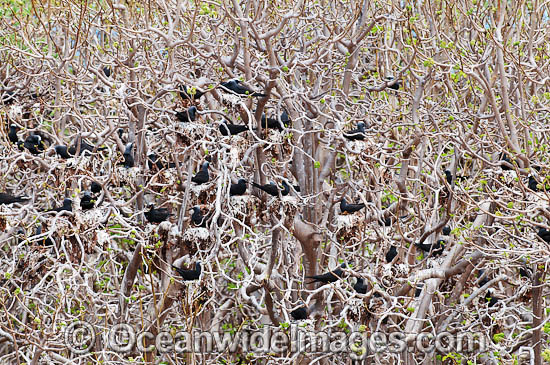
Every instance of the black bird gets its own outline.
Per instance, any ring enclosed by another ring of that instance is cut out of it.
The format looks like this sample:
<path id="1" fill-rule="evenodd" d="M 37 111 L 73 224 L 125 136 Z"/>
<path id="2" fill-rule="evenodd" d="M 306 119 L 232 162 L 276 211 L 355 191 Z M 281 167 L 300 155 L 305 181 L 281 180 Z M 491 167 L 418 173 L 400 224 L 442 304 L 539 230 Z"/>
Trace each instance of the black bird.
<path id="1" fill-rule="evenodd" d="M 444 248 L 445 241 L 443 240 L 439 240 L 434 244 L 429 244 L 423 243 L 421 244 L 417 242 L 414 243 L 414 245 L 423 251 L 428 253 L 431 251 L 433 256 L 441 255 L 445 247 Z"/>
<path id="2" fill-rule="evenodd" d="M 185 270 L 177 267 L 173 265 L 172 266 L 181 276 L 184 281 L 190 281 L 199 279 L 201 272 L 201 267 L 200 262 L 197 262 L 194 270 Z"/>
<path id="3" fill-rule="evenodd" d="M 366 294 L 366 293 L 368 289 L 368 285 L 365 283 L 363 278 L 357 278 L 357 280 L 353 287 L 353 288 L 357 293 L 362 294 Z"/>
<path id="4" fill-rule="evenodd" d="M 500 158 L 501 160 L 510 164 L 513 165 L 513 163 L 512 161 L 507 154 L 503 152 L 503 153 L 500 154 Z M 503 171 L 513 170 L 513 168 L 511 168 L 501 162 L 501 167 Z"/>
<path id="5" fill-rule="evenodd" d="M 86 210 L 93 209 L 96 201 L 93 198 L 90 192 L 86 191 L 85 191 L 82 196 L 80 201 L 80 205 L 82 209 L 82 210 Z"/>
<path id="6" fill-rule="evenodd" d="M 450 235 L 451 231 L 451 228 L 448 226 L 444 226 L 442 230 L 442 234 L 446 236 Z"/>
<path id="7" fill-rule="evenodd" d="M 310 284 L 315 282 L 330 283 L 334 282 L 342 278 L 344 271 L 341 269 L 346 267 L 346 263 L 344 263 L 340 265 L 340 266 L 333 270 L 319 275 L 310 276 L 306 276 L 306 278 L 314 279 L 312 281 L 307 284 Z"/>
<path id="8" fill-rule="evenodd" d="M 72 212 L 72 200 L 69 198 L 65 198 L 61 207 L 54 208 L 47 211 L 48 212 L 60 212 L 65 211 Z"/>
<path id="9" fill-rule="evenodd" d="M 15 92 L 11 91 L 5 91 L 3 95 L 2 96 L 1 100 L 4 105 L 8 105 L 12 104 L 15 100 Z"/>
<path id="10" fill-rule="evenodd" d="M 81 138 L 80 141 L 80 154 L 84 154 L 86 152 L 93 153 L 94 147 Z M 68 149 L 69 154 L 74 156 L 76 153 L 78 145 L 78 139 L 76 139 L 72 146 Z M 106 147 L 101 147 L 97 148 L 97 151 L 101 151 L 106 149 Z"/>
<path id="11" fill-rule="evenodd" d="M 386 262 L 388 263 L 392 262 L 395 257 L 396 257 L 398 253 L 397 251 L 397 247 L 392 245 L 386 254 L 385 259 L 386 257 Z"/>
<path id="12" fill-rule="evenodd" d="M 283 110 L 283 111 L 280 117 L 281 121 L 285 127 L 286 127 L 290 126 L 292 122 L 286 110 Z"/>
<path id="13" fill-rule="evenodd" d="M 25 140 L 23 145 L 30 153 L 35 155 L 39 154 L 44 150 L 44 146 L 42 142 L 42 138 L 39 135 L 35 134 L 30 134 Z"/>
<path id="14" fill-rule="evenodd" d="M 391 89 L 395 90 L 399 90 L 400 86 L 400 82 L 398 79 L 393 85 L 389 86 L 387 86 Z M 394 78 L 390 76 L 388 76 L 387 78 L 386 76 L 387 84 L 393 82 Z"/>
<path id="15" fill-rule="evenodd" d="M 61 145 L 56 145 L 54 148 L 56 152 L 61 158 L 66 159 L 72 158 L 74 156 L 71 156 L 68 152 L 67 146 Z"/>
<path id="16" fill-rule="evenodd" d="M 205 162 L 202 166 L 200 171 L 196 173 L 196 175 L 192 177 L 191 181 L 195 183 L 200 185 L 205 183 L 209 181 L 209 174 L 208 172 L 209 162 Z"/>
<path id="17" fill-rule="evenodd" d="M 392 221 L 391 217 L 387 217 L 379 220 L 380 225 L 384 225 L 384 226 L 388 227 L 392 225 Z"/>
<path id="18" fill-rule="evenodd" d="M 9 128 L 8 135 L 10 142 L 17 144 L 19 141 L 17 134 L 18 127 L 14 124 L 11 124 Z"/>
<path id="19" fill-rule="evenodd" d="M 94 181 L 93 180 L 90 186 L 90 190 L 93 192 L 91 193 L 100 193 L 102 189 L 101 185 L 97 183 Z"/>
<path id="20" fill-rule="evenodd" d="M 197 116 L 197 110 L 196 106 L 191 106 L 186 110 L 182 112 L 176 112 L 176 117 L 180 122 L 187 123 L 191 121 L 195 121 Z"/>
<path id="21" fill-rule="evenodd" d="M 134 157 L 132 152 L 133 146 L 133 142 L 131 143 L 129 143 L 126 145 L 124 153 L 123 152 L 124 161 L 123 163 L 124 167 L 129 168 L 134 167 Z"/>
<path id="22" fill-rule="evenodd" d="M 529 176 L 528 179 L 528 188 L 536 192 L 538 192 L 539 191 L 538 184 L 537 180 L 532 176 Z"/>
<path id="23" fill-rule="evenodd" d="M 231 184 L 230 189 L 230 196 L 236 196 L 243 195 L 246 191 L 246 180 L 244 179 L 239 179 L 237 183 L 235 184 Z"/>
<path id="24" fill-rule="evenodd" d="M 206 93 L 201 91 L 196 88 L 192 88 L 190 89 L 186 87 L 188 86 L 182 85 L 181 85 L 179 89 L 179 93 L 180 97 L 184 100 L 198 100 Z"/>
<path id="25" fill-rule="evenodd" d="M 45 237 L 39 238 L 38 244 L 40 244 L 43 246 L 52 246 L 53 244 L 53 242 L 49 236 Z M 36 227 L 35 236 L 39 236 L 42 232 L 42 225 L 40 224 Z"/>
<path id="26" fill-rule="evenodd" d="M 493 293 L 493 291 L 488 291 L 485 297 L 485 298 L 488 303 L 488 307 L 492 307 L 498 302 L 498 298 L 495 297 Z"/>
<path id="27" fill-rule="evenodd" d="M 352 141 L 357 140 L 364 140 L 366 136 L 365 135 L 366 130 L 365 129 L 365 123 L 363 122 L 359 122 L 356 129 L 351 130 L 348 132 L 343 134 L 343 136 L 347 139 Z"/>
<path id="28" fill-rule="evenodd" d="M 248 126 L 244 125 L 239 125 L 227 123 L 226 120 L 219 125 L 219 130 L 220 132 L 223 136 L 236 135 L 240 133 L 244 132 L 248 130 Z"/>
<path id="29" fill-rule="evenodd" d="M 283 131 L 283 128 L 277 119 L 267 117 L 264 112 L 263 114 L 262 112 L 261 120 L 261 124 L 262 128 L 267 129 L 267 128 L 272 129 L 276 129 L 279 131 Z"/>
<path id="30" fill-rule="evenodd" d="M 416 286 L 416 287 L 414 296 L 417 297 L 421 294 L 424 284 L 422 283 L 421 283 Z"/>
<path id="31" fill-rule="evenodd" d="M 307 309 L 304 305 L 303 307 L 298 308 L 290 312 L 291 317 L 295 320 L 303 320 L 307 319 L 308 316 Z"/>
<path id="32" fill-rule="evenodd" d="M 30 199 L 21 197 L 16 197 L 12 195 L 5 193 L 0 193 L 0 205 L 3 204 L 22 203 L 26 202 Z"/>
<path id="33" fill-rule="evenodd" d="M 171 214 L 169 212 L 167 208 L 153 208 L 153 206 L 151 203 L 149 211 L 144 213 L 145 216 L 148 221 L 152 223 L 160 223 L 166 220 Z"/>
<path id="34" fill-rule="evenodd" d="M 220 84 L 222 87 L 223 91 L 228 91 L 234 94 L 240 95 L 260 97 L 265 97 L 266 95 L 261 93 L 255 92 L 243 84 L 242 84 L 240 80 L 235 79 L 229 81 L 223 82 Z"/>
<path id="35" fill-rule="evenodd" d="M 252 185 L 257 188 L 267 193 L 267 194 L 277 197 L 280 190 L 280 189 L 276 184 L 272 183 L 270 183 L 263 185 L 258 184 L 254 182 L 251 182 Z M 282 183 L 283 187 L 283 190 L 281 190 L 281 195 L 286 196 L 290 192 L 290 188 L 287 183 L 283 181 Z"/>
<path id="36" fill-rule="evenodd" d="M 196 206 L 192 208 L 193 212 L 192 216 L 191 217 L 192 221 L 195 226 L 206 228 L 207 219 L 204 217 L 199 207 Z"/>
<path id="37" fill-rule="evenodd" d="M 340 209 L 342 213 L 353 213 L 358 211 L 364 208 L 365 204 L 364 203 L 354 204 L 348 204 L 344 197 L 341 201 L 340 204 Z"/>
<path id="38" fill-rule="evenodd" d="M 159 170 L 165 169 L 166 167 L 170 168 L 174 168 L 176 166 L 173 162 L 166 165 L 162 162 L 155 153 L 154 153 L 147 155 L 148 159 L 148 169 L 152 169 L 154 165 Z"/>
<path id="39" fill-rule="evenodd" d="M 479 287 L 481 287 L 488 283 L 489 282 L 488 275 L 485 274 L 485 270 L 481 269 L 479 269 L 477 274 L 478 278 L 477 282 Z"/>
<path id="40" fill-rule="evenodd" d="M 446 180 L 451 186 L 453 179 L 452 174 L 450 170 L 445 170 L 444 172 L 446 176 Z"/>
<path id="41" fill-rule="evenodd" d="M 540 228 L 537 234 L 541 239 L 548 243 L 550 243 L 550 231 L 544 228 Z"/>
<path id="42" fill-rule="evenodd" d="M 104 66 L 102 70 L 106 77 L 110 77 L 112 73 L 111 69 L 107 66 Z"/>

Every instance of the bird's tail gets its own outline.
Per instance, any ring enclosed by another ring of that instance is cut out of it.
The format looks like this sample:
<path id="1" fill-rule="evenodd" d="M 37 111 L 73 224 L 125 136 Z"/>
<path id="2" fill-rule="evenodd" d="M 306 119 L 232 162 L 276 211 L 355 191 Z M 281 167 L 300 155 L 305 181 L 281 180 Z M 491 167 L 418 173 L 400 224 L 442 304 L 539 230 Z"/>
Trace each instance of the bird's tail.
<path id="1" fill-rule="evenodd" d="M 252 181 L 252 182 L 249 183 L 251 184 L 255 187 L 262 190 L 263 186 L 259 184 L 256 184 L 258 183 Z"/>
<path id="2" fill-rule="evenodd" d="M 251 94 L 251 96 L 258 97 L 264 97 L 268 95 L 261 93 L 255 92 Z"/>

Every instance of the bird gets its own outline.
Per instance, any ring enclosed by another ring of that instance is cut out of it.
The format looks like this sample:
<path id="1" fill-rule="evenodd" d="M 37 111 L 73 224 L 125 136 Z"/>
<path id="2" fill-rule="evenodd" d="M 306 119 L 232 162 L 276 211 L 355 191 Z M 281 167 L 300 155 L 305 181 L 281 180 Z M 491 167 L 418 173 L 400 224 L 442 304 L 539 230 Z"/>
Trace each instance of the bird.
<path id="1" fill-rule="evenodd" d="M 283 132 L 283 128 L 277 119 L 267 117 L 264 113 L 262 113 L 261 120 L 261 124 L 262 128 L 267 129 L 276 129 Z"/>
<path id="2" fill-rule="evenodd" d="M 196 206 L 192 208 L 193 212 L 192 216 L 191 217 L 192 221 L 195 226 L 206 228 L 207 219 L 204 217 L 199 207 Z"/>
<path id="3" fill-rule="evenodd" d="M 239 179 L 237 183 L 235 184 L 231 184 L 230 189 L 230 196 L 238 196 L 243 195 L 246 191 L 247 183 L 245 179 Z"/>
<path id="4" fill-rule="evenodd" d="M 291 317 L 295 320 L 303 320 L 307 319 L 308 315 L 306 306 L 302 306 L 290 312 Z"/>
<path id="5" fill-rule="evenodd" d="M 39 135 L 35 134 L 30 134 L 25 140 L 23 145 L 30 153 L 35 155 L 39 154 L 44 150 L 44 146 L 42 142 L 42 138 Z"/>
<path id="6" fill-rule="evenodd" d="M 102 189 L 101 185 L 97 183 L 94 181 L 93 180 L 90 186 L 90 189 L 92 193 L 100 193 Z"/>
<path id="7" fill-rule="evenodd" d="M 448 226 L 444 226 L 442 230 L 442 234 L 446 236 L 450 235 L 451 231 L 451 228 Z"/>
<path id="8" fill-rule="evenodd" d="M 485 298 L 488 303 L 488 307 L 492 307 L 498 302 L 498 298 L 495 297 L 493 291 L 491 290 L 489 290 L 486 295 Z"/>
<path id="9" fill-rule="evenodd" d="M 77 138 L 74 142 L 72 146 L 68 149 L 69 154 L 74 156 L 75 155 L 76 155 L 77 150 L 79 141 L 80 139 L 80 154 L 84 154 L 86 152 L 93 153 L 95 147 L 91 145 L 81 138 Z M 106 147 L 101 147 L 97 148 L 97 151 L 101 151 L 106 149 Z"/>
<path id="10" fill-rule="evenodd" d="M 228 123 L 226 120 L 219 125 L 219 130 L 220 132 L 223 136 L 236 135 L 240 133 L 244 132 L 248 130 L 248 126 L 244 125 L 239 125 Z"/>
<path id="11" fill-rule="evenodd" d="M 206 93 L 199 90 L 195 87 L 190 88 L 190 90 L 187 86 L 183 85 L 180 85 L 179 92 L 180 97 L 184 100 L 198 100 Z"/>
<path id="12" fill-rule="evenodd" d="M 57 145 L 53 147 L 55 151 L 61 158 L 66 159 L 72 158 L 74 156 L 72 156 L 68 153 L 68 149 L 67 146 L 61 145 Z"/>
<path id="13" fill-rule="evenodd" d="M 356 129 L 351 130 L 346 133 L 342 134 L 347 139 L 351 141 L 358 140 L 364 140 L 366 136 L 365 135 L 366 130 L 365 129 L 365 123 L 363 122 L 359 122 Z"/>
<path id="14" fill-rule="evenodd" d="M 30 199 L 28 198 L 18 197 L 11 195 L 7 193 L 0 193 L 0 205 L 3 204 L 22 203 L 26 202 Z"/>
<path id="15" fill-rule="evenodd" d="M 545 228 L 540 228 L 537 234 L 541 239 L 548 243 L 550 243 L 550 231 Z"/>
<path id="16" fill-rule="evenodd" d="M 421 294 L 424 284 L 422 283 L 421 283 L 417 285 L 415 291 L 414 296 L 417 297 Z"/>
<path id="17" fill-rule="evenodd" d="M 184 281 L 190 281 L 199 279 L 201 272 L 201 265 L 198 261 L 195 265 L 195 269 L 191 270 L 185 270 L 180 268 L 173 265 L 172 266 L 180 275 Z"/>
<path id="18" fill-rule="evenodd" d="M 102 70 L 106 77 L 110 77 L 112 73 L 111 69 L 107 66 L 104 66 L 102 69 Z"/>
<path id="19" fill-rule="evenodd" d="M 12 104 L 15 100 L 15 92 L 11 91 L 5 91 L 3 95 L 2 96 L 1 100 L 4 105 L 8 105 Z"/>
<path id="20" fill-rule="evenodd" d="M 342 213 L 353 213 L 358 211 L 364 208 L 365 204 L 364 203 L 354 204 L 348 204 L 344 197 L 341 201 L 340 204 L 340 209 Z"/>
<path id="21" fill-rule="evenodd" d="M 399 90 L 400 86 L 401 86 L 399 80 L 392 85 L 388 85 L 389 88 L 395 90 Z M 389 84 L 391 82 L 393 82 L 394 78 L 390 76 L 388 76 L 387 78 L 386 76 L 387 84 Z"/>
<path id="22" fill-rule="evenodd" d="M 229 81 L 223 82 L 221 84 L 223 91 L 228 91 L 234 94 L 240 95 L 260 97 L 265 97 L 266 94 L 255 92 L 243 84 L 238 79 L 234 79 Z"/>
<path id="23" fill-rule="evenodd" d="M 123 154 L 124 160 L 123 164 L 125 168 L 130 168 L 134 167 L 134 157 L 132 152 L 133 146 L 133 142 L 126 144 L 125 150 Z"/>
<path id="24" fill-rule="evenodd" d="M 154 165 L 159 170 L 165 169 L 166 167 L 170 168 L 174 168 L 176 166 L 173 162 L 168 164 L 168 166 L 165 165 L 158 157 L 155 153 L 154 153 L 147 155 L 148 159 L 148 169 L 152 169 Z"/>
<path id="25" fill-rule="evenodd" d="M 363 278 L 357 278 L 357 280 L 353 287 L 353 288 L 357 293 L 362 294 L 366 294 L 366 293 L 368 289 L 368 285 L 365 283 Z"/>
<path id="26" fill-rule="evenodd" d="M 179 121 L 183 123 L 187 123 L 191 121 L 195 121 L 197 116 L 197 108 L 196 106 L 192 106 L 187 109 L 187 110 L 180 112 L 176 112 L 176 117 Z"/>
<path id="27" fill-rule="evenodd" d="M 397 247 L 392 245 L 391 245 L 389 250 L 388 251 L 385 256 L 386 260 L 387 263 L 391 263 L 398 253 L 397 251 Z"/>
<path id="28" fill-rule="evenodd" d="M 528 179 L 528 188 L 536 192 L 538 192 L 539 191 L 538 184 L 537 180 L 532 176 L 529 176 Z"/>
<path id="29" fill-rule="evenodd" d="M 501 166 L 502 170 L 507 171 L 512 170 L 514 169 L 509 167 L 505 164 L 501 162 L 505 162 L 506 162 L 511 165 L 513 165 L 513 163 L 512 161 L 506 153 L 502 152 L 500 155 L 501 163 Z"/>
<path id="30" fill-rule="evenodd" d="M 10 142 L 17 144 L 19 141 L 17 134 L 18 127 L 14 124 L 11 124 L 9 128 L 8 135 Z"/>
<path id="31" fill-rule="evenodd" d="M 438 240 L 435 244 L 431 244 L 421 243 L 415 242 L 414 245 L 423 251 L 428 253 L 431 251 L 433 256 L 440 255 L 444 251 L 444 247 L 445 241 L 443 240 Z"/>
<path id="32" fill-rule="evenodd" d="M 308 278 L 313 279 L 312 281 L 307 284 L 309 284 L 317 282 L 327 283 L 331 283 L 336 281 L 342 278 L 344 271 L 341 269 L 346 267 L 346 263 L 344 263 L 340 265 L 340 266 L 333 270 L 319 275 L 307 276 L 305 277 Z"/>
<path id="33" fill-rule="evenodd" d="M 72 200 L 69 198 L 65 198 L 61 207 L 54 208 L 47 211 L 48 212 L 60 212 L 65 211 L 72 212 Z"/>
<path id="34" fill-rule="evenodd" d="M 86 210 L 93 209 L 96 201 L 93 198 L 90 192 L 86 191 L 84 191 L 80 201 L 80 205 L 82 209 L 82 210 Z"/>
<path id="35" fill-rule="evenodd" d="M 478 276 L 477 283 L 479 287 L 482 287 L 489 282 L 488 275 L 485 275 L 485 270 L 483 269 L 479 269 L 477 273 L 477 278 Z"/>
<path id="36" fill-rule="evenodd" d="M 39 244 L 41 244 L 44 246 L 52 246 L 53 244 L 53 242 L 49 236 L 45 237 L 39 238 Z M 42 231 L 42 225 L 40 224 L 38 224 L 35 232 L 35 236 L 37 236 L 41 235 Z"/>
<path id="37" fill-rule="evenodd" d="M 149 207 L 149 211 L 144 213 L 145 217 L 149 222 L 154 223 L 160 223 L 166 220 L 171 215 L 172 215 L 168 210 L 167 208 L 154 208 L 152 204 Z"/>
<path id="38" fill-rule="evenodd" d="M 208 172 L 209 162 L 206 162 L 202 164 L 200 171 L 199 171 L 192 177 L 191 181 L 199 185 L 203 184 L 209 181 L 209 174 Z"/>
<path id="39" fill-rule="evenodd" d="M 445 170 L 444 172 L 446 176 L 446 181 L 449 183 L 447 184 L 452 184 L 453 179 L 452 174 L 450 170 Z"/>
<path id="40" fill-rule="evenodd" d="M 283 111 L 280 117 L 281 121 L 285 127 L 286 127 L 290 126 L 292 122 L 286 110 L 283 110 Z"/>
<path id="41" fill-rule="evenodd" d="M 379 221 L 380 225 L 384 225 L 384 226 L 388 227 L 392 225 L 392 221 L 391 217 L 387 217 L 385 218 L 381 218 Z"/>
<path id="42" fill-rule="evenodd" d="M 251 182 L 252 185 L 257 188 L 265 192 L 270 195 L 277 197 L 280 190 L 279 187 L 274 183 L 270 183 L 263 185 L 258 184 L 254 182 Z M 290 188 L 287 183 L 283 181 L 282 186 L 283 184 L 283 189 L 281 192 L 282 195 L 285 196 L 290 192 Z"/>

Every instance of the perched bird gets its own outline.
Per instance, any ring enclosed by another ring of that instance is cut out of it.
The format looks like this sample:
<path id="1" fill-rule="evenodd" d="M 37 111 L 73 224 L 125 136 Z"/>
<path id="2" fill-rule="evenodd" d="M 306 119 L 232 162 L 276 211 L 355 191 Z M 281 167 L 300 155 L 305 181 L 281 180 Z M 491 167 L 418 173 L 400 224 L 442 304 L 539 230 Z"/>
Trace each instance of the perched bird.
<path id="1" fill-rule="evenodd" d="M 442 234 L 446 236 L 450 235 L 451 231 L 451 228 L 448 226 L 444 226 L 442 230 Z"/>
<path id="2" fill-rule="evenodd" d="M 53 147 L 55 151 L 61 158 L 66 159 L 72 158 L 74 156 L 72 156 L 68 153 L 68 149 L 67 146 L 61 145 L 57 145 Z"/>
<path id="3" fill-rule="evenodd" d="M 266 95 L 261 93 L 255 92 L 243 84 L 237 79 L 224 82 L 220 84 L 223 90 L 239 95 L 251 96 L 260 97 L 265 97 Z"/>
<path id="4" fill-rule="evenodd" d="M 364 208 L 365 204 L 364 203 L 354 204 L 348 204 L 344 197 L 341 201 L 340 204 L 340 209 L 342 213 L 353 213 L 358 211 Z"/>
<path id="5" fill-rule="evenodd" d="M 245 179 L 239 179 L 237 183 L 235 184 L 231 184 L 230 189 L 230 196 L 234 196 L 243 195 L 246 191 L 246 187 L 247 187 Z"/>
<path id="6" fill-rule="evenodd" d="M 82 210 L 86 210 L 93 209 L 96 201 L 92 196 L 90 192 L 86 191 L 84 191 L 80 201 L 80 205 L 82 209 Z"/>
<path id="7" fill-rule="evenodd" d="M 21 197 L 16 197 L 12 195 L 5 193 L 0 193 L 0 205 L 3 204 L 22 203 L 26 202 L 30 199 Z"/>
<path id="8" fill-rule="evenodd" d="M 124 160 L 123 164 L 125 168 L 130 168 L 134 167 L 134 158 L 132 150 L 133 150 L 133 141 L 132 143 L 128 143 L 125 148 L 125 150 L 123 154 Z"/>
<path id="9" fill-rule="evenodd" d="M 395 90 L 399 90 L 401 85 L 399 80 L 396 81 L 396 82 L 391 85 L 388 85 L 389 88 Z M 388 76 L 387 78 L 386 76 L 387 84 L 389 84 L 394 81 L 394 78 L 390 76 Z"/>
<path id="10" fill-rule="evenodd" d="M 267 117 L 264 112 L 263 114 L 262 112 L 261 120 L 261 124 L 262 128 L 267 129 L 276 129 L 279 131 L 283 131 L 283 128 L 277 119 Z"/>
<path id="11" fill-rule="evenodd" d="M 452 174 L 450 170 L 445 170 L 444 172 L 446 176 L 446 180 L 451 186 L 453 179 L 453 178 Z"/>
<path id="12" fill-rule="evenodd" d="M 414 296 L 417 297 L 421 294 L 424 284 L 425 283 L 419 283 L 416 287 Z"/>
<path id="13" fill-rule="evenodd" d="M 15 100 L 15 97 L 16 95 L 14 91 L 5 91 L 1 98 L 1 100 L 4 105 L 8 105 L 12 104 Z"/>
<path id="14" fill-rule="evenodd" d="M 479 270 L 478 270 L 477 274 L 478 280 L 477 278 L 477 283 L 479 287 L 482 287 L 489 282 L 488 275 L 485 274 L 485 270 L 481 269 Z"/>
<path id="15" fill-rule="evenodd" d="M 145 216 L 148 221 L 152 223 L 160 223 L 166 220 L 171 214 L 168 210 L 167 208 L 153 208 L 153 204 L 150 204 L 149 209 L 150 207 L 149 211 L 144 213 Z"/>
<path id="16" fill-rule="evenodd" d="M 44 246 L 52 246 L 53 244 L 53 242 L 49 236 L 45 237 L 39 238 L 38 244 L 40 244 Z M 38 236 L 42 234 L 42 225 L 40 224 L 36 227 L 35 236 Z"/>
<path id="17" fill-rule="evenodd" d="M 65 198 L 61 207 L 54 208 L 47 211 L 48 212 L 60 212 L 65 211 L 72 212 L 72 200 L 69 198 Z"/>
<path id="18" fill-rule="evenodd" d="M 25 140 L 23 145 L 30 153 L 35 155 L 39 154 L 44 150 L 44 146 L 42 142 L 42 138 L 39 135 L 35 134 L 30 134 Z"/>
<path id="19" fill-rule="evenodd" d="M 433 256 L 441 255 L 444 250 L 445 241 L 443 240 L 439 240 L 434 244 L 429 244 L 423 243 L 421 244 L 417 242 L 414 243 L 414 245 L 423 251 L 428 253 L 431 251 Z"/>
<path id="20" fill-rule="evenodd" d="M 179 92 L 180 97 L 184 100 L 198 100 L 206 93 L 199 90 L 195 87 L 190 88 L 190 90 L 187 86 L 183 85 L 180 85 Z"/>
<path id="21" fill-rule="evenodd" d="M 513 170 L 513 168 L 511 168 L 504 163 L 501 162 L 504 162 L 505 162 L 511 165 L 513 165 L 513 163 L 512 161 L 506 153 L 502 152 L 500 155 L 501 163 L 501 166 L 502 170 L 506 171 Z"/>
<path id="22" fill-rule="evenodd" d="M 111 69 L 109 68 L 111 67 L 105 66 L 104 66 L 102 70 L 106 77 L 110 77 L 112 73 Z"/>
<path id="23" fill-rule="evenodd" d="M 204 217 L 199 207 L 196 206 L 192 208 L 193 212 L 191 219 L 194 225 L 200 227 L 206 228 L 207 219 Z"/>
<path id="24" fill-rule="evenodd" d="M 357 140 L 364 140 L 366 136 L 365 135 L 366 130 L 365 129 L 365 123 L 363 122 L 359 122 L 356 129 L 351 130 L 348 132 L 343 134 L 343 136 L 347 139 L 352 141 Z"/>
<path id="25" fill-rule="evenodd" d="M 363 278 L 357 278 L 357 280 L 353 287 L 353 288 L 357 293 L 362 294 L 366 294 L 366 293 L 368 289 L 368 285 L 365 283 Z"/>
<path id="26" fill-rule="evenodd" d="M 538 192 L 539 191 L 538 184 L 537 180 L 532 176 L 529 176 L 528 179 L 528 188 L 536 192 Z"/>
<path id="27" fill-rule="evenodd" d="M 11 124 L 9 128 L 8 135 L 10 142 L 17 144 L 19 141 L 17 134 L 18 128 L 15 124 Z"/>
<path id="28" fill-rule="evenodd" d="M 201 272 L 201 266 L 200 262 L 197 262 L 194 270 L 185 270 L 177 267 L 173 265 L 172 266 L 181 276 L 184 281 L 190 281 L 199 279 Z"/>
<path id="29" fill-rule="evenodd" d="M 93 180 L 90 186 L 90 189 L 92 193 L 96 193 L 96 194 L 101 192 L 102 188 L 100 184 L 99 184 L 94 181 Z"/>
<path id="30" fill-rule="evenodd" d="M 248 126 L 244 125 L 241 125 L 231 124 L 225 121 L 219 125 L 219 130 L 220 132 L 223 136 L 236 135 L 240 133 L 244 132 L 248 130 Z"/>
<path id="31" fill-rule="evenodd" d="M 183 123 L 187 123 L 191 121 L 195 121 L 197 117 L 197 110 L 196 106 L 191 106 L 186 110 L 182 112 L 176 112 L 176 117 L 179 121 Z"/>
<path id="32" fill-rule="evenodd" d="M 252 185 L 257 188 L 267 193 L 268 194 L 277 197 L 280 190 L 280 188 L 274 183 L 270 183 L 263 185 L 258 184 L 254 182 L 251 182 Z M 281 190 L 281 195 L 286 196 L 290 192 L 290 188 L 287 183 L 283 181 L 282 184 L 283 186 L 283 190 Z"/>
<path id="33" fill-rule="evenodd" d="M 392 245 L 388 251 L 385 256 L 386 260 L 387 263 L 391 263 L 398 253 L 397 251 L 397 247 Z"/>
<path id="34" fill-rule="evenodd" d="M 301 307 L 296 309 L 290 312 L 291 317 L 295 320 L 303 320 L 307 319 L 308 315 L 307 310 L 308 309 L 304 306 Z"/>
<path id="35" fill-rule="evenodd" d="M 291 126 L 292 122 L 286 110 L 283 110 L 283 111 L 280 117 L 281 121 L 285 127 Z"/>
<path id="36" fill-rule="evenodd" d="M 548 243 L 550 243 L 550 231 L 544 228 L 540 228 L 537 234 L 541 239 Z"/>
<path id="37" fill-rule="evenodd" d="M 208 172 L 209 162 L 205 162 L 202 166 L 200 171 L 197 172 L 195 176 L 192 177 L 191 181 L 199 185 L 203 184 L 209 181 L 209 174 Z"/>
<path id="38" fill-rule="evenodd" d="M 485 297 L 485 298 L 488 303 L 488 307 L 492 307 L 498 302 L 498 298 L 495 297 L 493 291 L 489 289 Z"/>
<path id="39" fill-rule="evenodd" d="M 333 270 L 319 275 L 310 276 L 306 276 L 306 278 L 314 279 L 312 281 L 307 284 L 310 284 L 315 282 L 330 283 L 334 282 L 342 278 L 344 271 L 341 269 L 346 267 L 346 263 L 344 263 L 340 265 L 340 266 Z"/>

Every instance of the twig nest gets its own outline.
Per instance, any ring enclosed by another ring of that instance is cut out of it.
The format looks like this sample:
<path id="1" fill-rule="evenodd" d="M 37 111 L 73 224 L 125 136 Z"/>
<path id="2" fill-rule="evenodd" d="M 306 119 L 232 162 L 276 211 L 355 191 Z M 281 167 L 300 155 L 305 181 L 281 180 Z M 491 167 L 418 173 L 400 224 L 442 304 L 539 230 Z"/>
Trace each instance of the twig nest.
<path id="1" fill-rule="evenodd" d="M 96 230 L 95 232 L 96 236 L 97 237 L 95 237 L 99 245 L 103 246 L 111 241 L 110 234 L 104 230 Z"/>
<path id="2" fill-rule="evenodd" d="M 349 229 L 355 227 L 361 219 L 361 215 L 359 213 L 355 214 L 339 215 L 337 217 L 337 228 L 338 230 L 343 229 Z"/>
<path id="3" fill-rule="evenodd" d="M 173 168 L 169 168 L 171 169 L 166 169 L 161 172 L 161 179 L 158 180 L 162 183 L 166 185 L 171 186 L 175 185 L 178 180 L 178 178 L 177 171 Z"/>
<path id="4" fill-rule="evenodd" d="M 188 228 L 184 233 L 182 238 L 186 241 L 205 241 L 209 240 L 210 236 L 210 233 L 208 229 L 201 227 L 191 227 L 193 228 Z"/>
<path id="5" fill-rule="evenodd" d="M 82 152 L 81 151 L 81 155 L 76 158 L 70 158 L 66 160 L 64 164 L 60 165 L 64 165 L 68 168 L 87 170 L 91 170 L 93 169 L 89 169 L 91 160 L 91 155 L 87 153 L 83 155 L 82 156 Z"/>
<path id="6" fill-rule="evenodd" d="M 171 222 L 167 221 L 163 221 L 165 222 L 161 222 L 158 226 L 158 231 L 161 232 L 170 232 L 172 227 L 173 226 Z"/>
<path id="7" fill-rule="evenodd" d="M 230 164 L 231 168 L 237 168 L 244 155 L 248 147 L 248 143 L 247 139 L 240 135 L 231 136 L 231 147 L 229 152 Z"/>
<path id="8" fill-rule="evenodd" d="M 366 141 L 354 141 L 352 142 L 348 142 L 347 145 L 348 149 L 354 154 L 359 154 L 363 151 L 364 151 L 369 148 L 369 143 Z"/>
<path id="9" fill-rule="evenodd" d="M 92 209 L 87 211 L 83 211 L 82 214 L 75 214 L 75 216 L 79 220 L 81 224 L 87 227 L 93 226 L 99 221 L 103 219 L 107 210 L 105 209 L 97 208 Z M 77 203 L 80 204 L 80 202 Z"/>
<path id="10" fill-rule="evenodd" d="M 117 176 L 119 179 L 119 185 L 135 185 L 138 176 L 141 168 L 137 167 L 128 168 L 121 166 L 120 165 L 117 169 Z"/>
<path id="11" fill-rule="evenodd" d="M 229 202 L 230 208 L 230 213 L 234 216 L 237 214 L 247 216 L 253 211 L 256 203 L 257 198 L 252 195 L 244 195 L 240 196 L 230 196 Z"/>
<path id="12" fill-rule="evenodd" d="M 187 142 L 204 140 L 206 135 L 211 133 L 205 124 L 195 122 L 183 123 L 179 122 L 178 125 L 177 130 L 180 135 L 178 136 Z"/>

